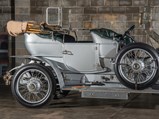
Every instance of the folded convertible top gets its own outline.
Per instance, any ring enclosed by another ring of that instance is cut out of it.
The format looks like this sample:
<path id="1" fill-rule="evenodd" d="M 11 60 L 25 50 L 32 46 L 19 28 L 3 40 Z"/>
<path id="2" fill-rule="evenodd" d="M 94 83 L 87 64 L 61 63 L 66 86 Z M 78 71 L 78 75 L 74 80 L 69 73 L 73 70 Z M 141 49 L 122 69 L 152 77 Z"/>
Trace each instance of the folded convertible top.
<path id="1" fill-rule="evenodd" d="M 12 36 L 16 36 L 24 33 L 34 33 L 43 34 L 47 34 L 51 32 L 49 31 L 54 31 L 55 29 L 55 31 L 60 29 L 60 27 L 58 26 L 53 26 L 49 25 L 44 22 L 38 23 L 34 21 L 28 21 L 24 22 L 18 21 L 9 21 L 7 24 L 7 29 L 8 33 Z"/>

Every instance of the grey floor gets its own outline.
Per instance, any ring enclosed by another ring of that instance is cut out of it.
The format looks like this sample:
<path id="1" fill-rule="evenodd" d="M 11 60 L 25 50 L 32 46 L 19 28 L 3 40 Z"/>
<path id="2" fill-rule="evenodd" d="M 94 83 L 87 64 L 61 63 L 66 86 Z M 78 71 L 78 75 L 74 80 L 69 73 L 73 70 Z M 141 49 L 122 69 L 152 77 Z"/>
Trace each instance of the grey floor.
<path id="1" fill-rule="evenodd" d="M 159 119 L 159 95 L 145 94 L 135 95 L 131 95 L 130 99 L 128 100 L 117 100 L 95 99 L 88 99 L 80 98 L 80 94 L 79 93 L 71 92 L 70 95 L 63 99 L 57 100 L 53 100 L 50 105 L 49 105 L 45 107 L 33 109 L 24 107 L 22 106 L 18 103 L 16 101 L 13 97 L 10 90 L 10 87 L 2 86 L 0 86 L 0 119 Z"/>

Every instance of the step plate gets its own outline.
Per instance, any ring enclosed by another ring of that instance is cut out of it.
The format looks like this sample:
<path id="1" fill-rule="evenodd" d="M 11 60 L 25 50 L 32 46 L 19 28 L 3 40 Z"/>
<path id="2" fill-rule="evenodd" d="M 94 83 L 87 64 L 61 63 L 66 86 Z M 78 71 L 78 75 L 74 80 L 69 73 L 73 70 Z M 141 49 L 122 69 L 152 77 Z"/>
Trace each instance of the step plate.
<path id="1" fill-rule="evenodd" d="M 81 94 L 81 97 L 86 98 L 95 98 L 110 99 L 128 99 L 128 93 L 126 92 L 111 92 L 97 91 L 92 91 L 88 90 L 87 92 L 87 90 L 83 90 Z"/>

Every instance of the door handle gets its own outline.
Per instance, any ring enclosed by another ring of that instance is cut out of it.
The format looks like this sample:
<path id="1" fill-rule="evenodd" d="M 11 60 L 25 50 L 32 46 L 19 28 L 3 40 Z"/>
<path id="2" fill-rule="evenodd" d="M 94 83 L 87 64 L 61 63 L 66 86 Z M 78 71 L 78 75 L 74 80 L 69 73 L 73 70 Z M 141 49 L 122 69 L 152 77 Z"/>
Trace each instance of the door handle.
<path id="1" fill-rule="evenodd" d="M 70 51 L 66 50 L 65 50 L 64 49 L 63 54 L 72 55 L 74 54 Z"/>

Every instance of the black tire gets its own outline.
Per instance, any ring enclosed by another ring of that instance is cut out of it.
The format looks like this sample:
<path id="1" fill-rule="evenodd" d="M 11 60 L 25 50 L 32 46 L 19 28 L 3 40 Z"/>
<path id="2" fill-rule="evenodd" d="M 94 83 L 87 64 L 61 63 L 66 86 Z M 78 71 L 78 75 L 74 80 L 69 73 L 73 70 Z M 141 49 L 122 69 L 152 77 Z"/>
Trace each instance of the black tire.
<path id="1" fill-rule="evenodd" d="M 56 82 L 53 75 L 48 68 L 39 64 L 29 64 L 22 66 L 15 74 L 12 81 L 11 88 L 13 94 L 17 101 L 24 106 L 29 107 L 39 107 L 43 106 L 47 104 L 52 100 L 54 95 L 55 95 L 56 89 Z"/>
<path id="2" fill-rule="evenodd" d="M 159 70 L 158 68 L 159 64 L 158 55 L 155 49 L 152 47 L 144 43 L 135 43 L 125 46 L 121 51 L 120 50 L 116 58 L 116 61 L 114 67 L 115 73 L 119 81 L 124 85 L 129 88 L 133 89 L 137 89 L 139 90 L 144 89 L 149 87 L 158 80 L 159 74 Z"/>
<path id="3" fill-rule="evenodd" d="M 157 53 L 159 54 L 159 48 L 156 48 Z"/>
<path id="4" fill-rule="evenodd" d="M 62 92 L 59 91 L 55 94 L 54 99 L 60 99 L 66 97 L 69 93 L 71 91 L 67 90 L 63 90 Z"/>

